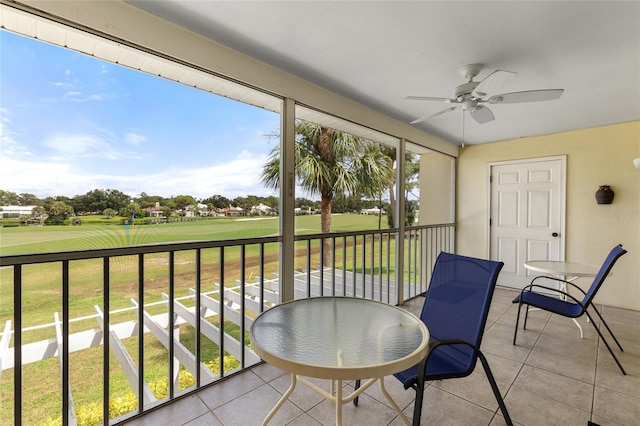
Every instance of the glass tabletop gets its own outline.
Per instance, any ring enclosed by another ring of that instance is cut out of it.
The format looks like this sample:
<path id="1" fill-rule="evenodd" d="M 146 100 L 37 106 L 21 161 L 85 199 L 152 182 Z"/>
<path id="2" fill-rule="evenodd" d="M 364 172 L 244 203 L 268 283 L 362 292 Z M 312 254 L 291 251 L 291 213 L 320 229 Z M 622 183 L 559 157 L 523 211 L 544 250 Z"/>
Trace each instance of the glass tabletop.
<path id="1" fill-rule="evenodd" d="M 390 374 L 412 366 L 426 355 L 426 346 L 429 339 L 428 331 L 424 323 L 411 313 L 396 307 L 364 299 L 345 297 L 317 297 L 284 303 L 262 313 L 254 322 L 251 328 L 251 339 L 254 351 L 266 361 L 288 371 L 308 376 L 326 378 L 352 378 L 373 377 Z"/>

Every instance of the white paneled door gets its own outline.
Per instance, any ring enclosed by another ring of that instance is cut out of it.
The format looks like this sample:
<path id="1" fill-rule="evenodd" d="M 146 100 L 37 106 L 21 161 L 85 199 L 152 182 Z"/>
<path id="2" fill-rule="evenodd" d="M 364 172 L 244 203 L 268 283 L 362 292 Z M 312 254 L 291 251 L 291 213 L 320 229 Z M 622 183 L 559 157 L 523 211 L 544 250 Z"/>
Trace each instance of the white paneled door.
<path id="1" fill-rule="evenodd" d="M 531 281 L 533 275 L 524 268 L 524 262 L 528 260 L 564 260 L 565 170 L 565 157 L 555 157 L 495 163 L 490 165 L 490 235 L 489 239 L 491 259 L 503 261 L 505 264 L 499 276 L 498 285 L 521 289 Z"/>

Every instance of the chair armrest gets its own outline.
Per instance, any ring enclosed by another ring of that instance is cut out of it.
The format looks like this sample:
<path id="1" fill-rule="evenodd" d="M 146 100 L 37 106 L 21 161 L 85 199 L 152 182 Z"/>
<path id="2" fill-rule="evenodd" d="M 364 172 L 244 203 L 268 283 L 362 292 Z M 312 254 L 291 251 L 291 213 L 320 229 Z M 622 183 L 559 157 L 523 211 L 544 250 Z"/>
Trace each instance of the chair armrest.
<path id="1" fill-rule="evenodd" d="M 577 304 L 583 307 L 582 302 L 567 292 L 554 288 L 537 284 L 533 284 L 533 280 L 532 283 L 522 289 L 519 297 L 522 301 L 522 297 L 525 292 L 531 292 L 535 293 L 534 288 L 544 289 L 553 292 L 559 293 L 563 296 L 570 299 Z M 574 286 L 579 289 L 584 293 L 580 288 L 572 284 Z M 515 301 L 518 299 L 514 299 L 514 303 L 518 303 Z M 563 281 L 562 279 L 557 281 Z"/>
<path id="2" fill-rule="evenodd" d="M 561 282 L 574 288 L 578 290 L 584 295 L 586 295 L 586 292 L 581 288 L 574 283 L 569 281 L 554 277 L 544 276 L 537 276 L 531 281 L 530 285 L 534 285 L 532 284 L 538 279 L 546 279 Z"/>
<path id="3" fill-rule="evenodd" d="M 471 343 L 467 341 L 460 339 L 446 339 L 442 340 L 436 340 L 429 342 L 428 346 L 427 355 L 419 362 L 418 367 L 417 382 L 412 385 L 413 388 L 416 389 L 420 387 L 424 387 L 425 376 L 426 372 L 426 365 L 428 360 L 434 349 L 440 346 L 451 345 L 465 345 L 471 347 L 474 351 L 477 356 L 481 356 L 481 353 L 478 347 Z"/>
<path id="4" fill-rule="evenodd" d="M 428 343 L 428 350 L 427 359 L 431 352 L 435 349 L 440 346 L 447 345 L 459 345 L 461 344 L 466 345 L 472 348 L 476 351 L 479 349 L 473 344 L 467 341 L 460 339 L 446 339 L 442 340 L 436 340 Z"/>

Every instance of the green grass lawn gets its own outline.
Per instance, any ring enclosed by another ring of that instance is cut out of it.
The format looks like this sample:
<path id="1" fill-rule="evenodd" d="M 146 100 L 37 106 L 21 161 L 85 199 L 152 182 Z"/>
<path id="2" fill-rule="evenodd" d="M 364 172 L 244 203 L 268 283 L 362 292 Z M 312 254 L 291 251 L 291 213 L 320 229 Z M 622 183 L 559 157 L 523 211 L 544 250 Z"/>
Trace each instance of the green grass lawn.
<path id="1" fill-rule="evenodd" d="M 279 219 L 275 217 L 241 218 L 214 218 L 207 220 L 150 225 L 128 225 L 95 223 L 103 218 L 83 217 L 81 226 L 14 227 L 0 228 L 0 255 L 52 252 L 119 247 L 164 242 L 250 238 L 278 235 Z M 23 267 L 23 328 L 54 322 L 53 312 L 62 312 L 61 289 L 62 271 L 58 264 L 27 265 Z M 57 357 L 24 366 L 23 371 L 24 388 L 30 391 L 23 394 L 24 424 L 41 424 L 60 410 L 59 361 Z M 70 317 L 75 318 L 95 313 L 93 306 L 103 304 L 102 260 L 97 259 L 70 262 Z M 76 404 L 83 405 L 101 399 L 102 350 L 98 347 L 72 353 L 70 378 Z M 109 296 L 111 310 L 131 306 L 130 298 L 137 299 L 137 256 L 111 258 L 112 275 Z M 163 292 L 169 293 L 169 268 L 167 254 L 145 255 L 145 303 L 161 300 Z M 195 285 L 195 250 L 175 253 L 175 296 L 186 295 Z M 145 336 L 145 375 L 148 382 L 166 376 L 166 349 L 154 338 Z M 0 327 L 13 317 L 13 269 L 3 267 L 0 271 Z M 345 214 L 332 216 L 332 232 L 378 229 L 378 217 Z M 0 379 L 0 424 L 10 424 L 13 417 L 13 370 L 7 370 Z M 202 290 L 213 289 L 213 284 L 219 282 L 219 249 L 202 250 Z M 227 248 L 225 252 L 225 286 L 232 286 L 241 277 L 239 248 Z M 120 396 L 129 391 L 129 385 L 112 354 L 111 396 Z M 320 215 L 295 217 L 296 234 L 320 233 Z M 279 270 L 279 243 L 265 245 L 264 266 L 266 277 Z M 259 252 L 257 246 L 248 246 L 245 255 L 245 276 L 248 280 L 259 274 Z M 55 338 L 54 327 L 23 333 L 23 343 Z M 203 338 L 203 360 L 216 358 L 218 354 L 215 345 Z M 301 242 L 296 245 L 301 255 L 296 261 L 296 268 L 306 268 L 306 243 Z M 71 333 L 96 327 L 95 319 L 70 325 Z M 194 339 L 193 329 L 183 325 L 182 339 L 191 349 Z M 111 324 L 135 318 L 134 311 L 111 317 Z M 137 352 L 137 337 L 123 342 L 135 359 Z M 312 243 L 312 265 L 319 265 L 319 243 Z M 348 241 L 347 267 L 351 269 L 353 242 Z M 355 249 L 359 262 L 361 243 L 357 242 Z M 342 240 L 337 240 L 337 250 L 342 250 Z"/>
<path id="2" fill-rule="evenodd" d="M 0 228 L 0 255 L 8 255 L 118 247 L 155 243 L 236 239 L 278 235 L 279 217 L 216 218 L 187 222 L 173 222 L 164 224 L 124 226 L 116 222 L 111 224 L 95 223 L 95 217 L 82 217 L 83 225 L 77 226 L 36 226 Z M 337 214 L 332 216 L 332 232 L 375 229 L 379 226 L 377 216 L 366 216 L 354 214 Z M 296 234 L 320 233 L 320 215 L 305 215 L 295 217 Z M 382 227 L 386 229 L 386 218 L 382 219 Z"/>
<path id="3" fill-rule="evenodd" d="M 79 226 L 56 226 L 0 228 L 0 254 L 8 255 L 108 248 L 164 242 L 179 242 L 201 240 L 220 240 L 269 236 L 278 234 L 279 221 L 277 217 L 239 218 L 214 218 L 207 220 L 150 225 L 92 224 L 90 216 Z M 23 323 L 25 327 L 51 322 L 53 312 L 60 312 L 61 268 L 60 263 L 25 265 L 22 272 L 23 290 Z M 70 262 L 70 299 L 73 316 L 93 314 L 93 304 L 102 305 L 102 260 L 95 259 Z M 137 295 L 137 258 L 133 256 L 111 258 L 112 279 L 111 283 L 112 309 L 130 306 L 129 298 Z M 168 292 L 168 261 L 166 253 L 145 255 L 145 301 L 161 300 L 161 291 Z M 188 288 L 196 286 L 193 270 L 195 251 L 176 253 L 176 292 L 187 295 Z M 0 272 L 0 325 L 13 317 L 13 269 L 4 267 Z M 377 218 L 372 216 L 340 214 L 332 216 L 332 230 L 336 232 L 377 228 Z M 208 249 L 202 251 L 203 273 L 203 287 L 217 281 L 219 249 Z M 239 248 L 227 248 L 225 252 L 225 284 L 240 278 L 239 261 Z M 259 246 L 247 246 L 246 252 L 245 275 L 246 279 L 259 274 Z M 320 226 L 320 215 L 296 216 L 297 233 L 318 233 Z M 265 249 L 265 275 L 278 272 L 278 244 L 266 244 Z M 304 258 L 296 261 L 298 269 L 306 267 Z M 306 243 L 298 243 L 297 247 L 304 251 Z M 317 256 L 312 259 L 314 265 L 320 264 Z M 311 250 L 319 251 L 317 242 Z M 26 340 L 42 337 L 36 334 Z"/>

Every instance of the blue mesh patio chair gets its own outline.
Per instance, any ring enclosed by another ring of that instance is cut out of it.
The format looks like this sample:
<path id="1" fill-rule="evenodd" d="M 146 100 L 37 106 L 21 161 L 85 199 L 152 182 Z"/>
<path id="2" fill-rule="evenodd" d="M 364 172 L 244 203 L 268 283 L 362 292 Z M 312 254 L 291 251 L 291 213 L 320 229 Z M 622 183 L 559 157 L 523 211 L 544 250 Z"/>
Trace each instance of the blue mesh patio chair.
<path id="1" fill-rule="evenodd" d="M 577 318 L 586 314 L 592 324 L 623 374 L 627 375 L 625 371 L 609 344 L 587 309 L 591 306 L 622 352 L 624 350 L 596 307 L 592 302 L 596 294 L 601 287 L 605 279 L 618 259 L 627 252 L 621 245 L 617 245 L 611 251 L 605 260 L 594 280 L 587 292 L 583 290 L 574 283 L 558 278 L 543 276 L 535 277 L 512 302 L 519 304 L 514 334 L 513 344 L 516 345 L 516 341 L 521 308 L 526 305 L 523 329 L 526 329 L 529 306 L 537 308 L 570 318 Z M 560 290 L 537 283 L 538 280 L 548 280 L 561 282 L 566 290 Z M 568 292 L 569 286 L 579 292 L 584 296 L 581 301 Z M 560 297 L 540 293 L 539 291 L 556 292 Z"/>
<path id="2" fill-rule="evenodd" d="M 487 318 L 498 275 L 503 266 L 502 262 L 491 261 L 442 252 L 437 258 L 420 317 L 428 327 L 430 335 L 428 354 L 420 363 L 404 371 L 393 375 L 403 383 L 405 389 L 413 388 L 416 392 L 413 419 L 413 425 L 420 425 L 425 382 L 435 380 L 466 377 L 474 371 L 478 359 L 480 359 L 501 411 L 507 424 L 512 425 L 510 417 L 488 363 L 480 348 Z"/>

